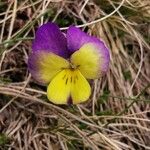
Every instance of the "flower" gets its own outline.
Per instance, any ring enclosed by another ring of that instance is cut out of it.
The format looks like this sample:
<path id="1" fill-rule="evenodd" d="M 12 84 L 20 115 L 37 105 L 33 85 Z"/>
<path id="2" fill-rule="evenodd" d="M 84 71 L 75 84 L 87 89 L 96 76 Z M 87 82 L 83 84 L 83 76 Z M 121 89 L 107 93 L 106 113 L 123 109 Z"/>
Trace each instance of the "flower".
<path id="1" fill-rule="evenodd" d="M 32 52 L 29 57 L 28 63 L 28 67 L 34 79 L 43 84 L 48 84 L 47 91 L 47 96 L 50 101 L 56 104 L 76 104 L 81 103 L 87 101 L 91 93 L 91 88 L 87 80 L 100 78 L 104 73 L 106 73 L 108 68 L 110 59 L 109 50 L 101 40 L 95 37 L 93 37 L 83 32 L 79 28 L 72 26 L 70 26 L 66 34 L 62 33 L 57 25 L 53 23 L 47 23 L 38 28 L 36 33 L 35 38 L 32 45 Z"/>

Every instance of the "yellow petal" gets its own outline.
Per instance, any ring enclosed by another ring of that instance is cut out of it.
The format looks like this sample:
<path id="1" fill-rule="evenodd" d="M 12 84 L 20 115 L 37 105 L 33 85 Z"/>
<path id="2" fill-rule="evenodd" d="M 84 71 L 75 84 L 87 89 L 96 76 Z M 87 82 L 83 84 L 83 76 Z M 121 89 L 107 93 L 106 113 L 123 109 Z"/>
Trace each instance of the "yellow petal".
<path id="1" fill-rule="evenodd" d="M 69 99 L 70 95 L 70 91 L 71 83 L 69 80 L 69 75 L 70 77 L 69 71 L 65 70 L 62 71 L 56 75 L 49 85 L 47 91 L 47 95 L 49 100 L 56 104 L 66 104 L 68 99 Z"/>
<path id="2" fill-rule="evenodd" d="M 73 81 L 71 87 L 71 96 L 74 104 L 76 104 L 84 102 L 88 99 L 91 94 L 91 88 L 89 84 L 82 74 L 81 74 L 79 70 L 76 70 L 73 76 Z"/>
<path id="3" fill-rule="evenodd" d="M 49 100 L 56 104 L 64 104 L 71 103 L 76 104 L 81 103 L 87 100 L 88 100 L 89 97 L 91 93 L 91 89 L 89 84 L 87 81 L 80 72 L 79 70 L 67 69 L 65 69 L 59 73 L 54 77 L 48 87 L 47 91 L 47 95 Z"/>
<path id="4" fill-rule="evenodd" d="M 74 53 L 73 54 L 71 57 L 71 63 L 78 68 L 84 77 L 88 79 L 95 79 L 100 77 L 102 72 L 103 59 L 102 55 L 95 44 L 89 43 L 88 44 L 84 44 L 79 50 Z"/>

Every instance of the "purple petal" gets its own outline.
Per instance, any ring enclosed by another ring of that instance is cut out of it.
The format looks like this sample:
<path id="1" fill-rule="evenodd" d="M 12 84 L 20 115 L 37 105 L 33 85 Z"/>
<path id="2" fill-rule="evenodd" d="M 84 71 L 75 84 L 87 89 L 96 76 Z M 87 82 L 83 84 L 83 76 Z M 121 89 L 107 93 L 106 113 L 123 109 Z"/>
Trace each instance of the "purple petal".
<path id="1" fill-rule="evenodd" d="M 97 38 L 95 37 L 93 37 L 80 30 L 79 28 L 72 26 L 71 25 L 67 31 L 67 36 L 66 34 L 67 38 L 67 43 L 68 49 L 72 52 L 73 52 L 80 49 L 83 45 L 83 44 L 90 43 L 94 42 L 95 43 L 103 44 L 103 42 Z"/>
<path id="2" fill-rule="evenodd" d="M 56 24 L 52 23 L 47 23 L 45 24 L 44 24 L 40 27 L 38 29 L 35 35 L 35 38 L 33 42 L 32 47 L 33 51 L 41 50 L 45 50 L 53 53 L 63 57 L 66 58 L 68 57 L 67 44 L 66 38 L 60 30 L 58 26 Z"/>

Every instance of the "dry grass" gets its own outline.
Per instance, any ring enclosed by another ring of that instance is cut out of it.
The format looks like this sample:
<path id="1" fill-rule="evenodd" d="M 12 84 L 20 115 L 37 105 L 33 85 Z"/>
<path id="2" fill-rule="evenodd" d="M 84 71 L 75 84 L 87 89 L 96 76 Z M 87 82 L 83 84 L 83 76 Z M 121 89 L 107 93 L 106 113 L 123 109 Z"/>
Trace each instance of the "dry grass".
<path id="1" fill-rule="evenodd" d="M 67 150 L 100 150 L 146 150 L 150 149 L 150 89 L 150 25 L 150 4 L 149 0 L 118 0 L 114 1 L 110 0 L 49 0 L 12 0 L 6 1 L 0 1 L 0 86 L 0 149 L 5 150 L 60 150 L 58 149 Z M 93 94 L 88 103 L 75 106 L 57 106 L 48 102 L 46 98 L 45 87 L 39 86 L 31 77 L 27 69 L 27 64 L 28 55 L 31 50 L 31 44 L 35 33 L 36 27 L 48 21 L 53 21 L 59 24 L 62 30 L 65 30 L 69 25 L 74 24 L 78 25 L 90 34 L 99 37 L 105 40 L 110 49 L 111 57 L 111 62 L 109 71 L 107 76 L 93 82 Z"/>

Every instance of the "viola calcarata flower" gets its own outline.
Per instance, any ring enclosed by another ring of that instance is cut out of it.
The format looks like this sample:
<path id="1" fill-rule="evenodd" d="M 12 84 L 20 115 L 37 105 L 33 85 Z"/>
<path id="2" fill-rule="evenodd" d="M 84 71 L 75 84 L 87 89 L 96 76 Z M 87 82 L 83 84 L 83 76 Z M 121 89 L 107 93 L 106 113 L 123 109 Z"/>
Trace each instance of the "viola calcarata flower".
<path id="1" fill-rule="evenodd" d="M 35 80 L 42 84 L 47 85 L 47 96 L 50 101 L 56 104 L 76 104 L 84 102 L 88 100 L 91 94 L 91 88 L 87 80 L 93 79 L 97 79 L 107 72 L 109 64 L 110 59 L 109 50 L 105 45 L 103 41 L 95 37 L 93 37 L 80 30 L 79 28 L 72 26 L 69 27 L 66 33 L 62 33 L 57 25 L 53 23 L 47 23 L 39 27 L 35 35 L 35 39 L 33 41 L 32 48 L 32 52 L 29 57 L 28 63 L 28 67 L 31 74 Z"/>

